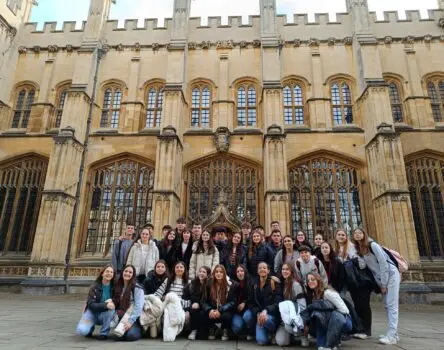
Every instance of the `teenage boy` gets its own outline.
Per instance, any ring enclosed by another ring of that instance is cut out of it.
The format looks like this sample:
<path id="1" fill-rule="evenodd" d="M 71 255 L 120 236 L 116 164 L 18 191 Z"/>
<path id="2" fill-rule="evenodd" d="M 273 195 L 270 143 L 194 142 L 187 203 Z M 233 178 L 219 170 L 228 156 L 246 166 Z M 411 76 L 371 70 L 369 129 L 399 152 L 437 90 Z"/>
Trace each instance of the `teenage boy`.
<path id="1" fill-rule="evenodd" d="M 192 238 L 193 242 L 199 241 L 200 238 L 202 233 L 202 226 L 200 222 L 201 221 L 194 221 L 192 227 Z"/>
<path id="2" fill-rule="evenodd" d="M 185 232 L 186 226 L 186 221 L 184 217 L 179 217 L 176 221 L 176 226 L 175 230 L 176 232 L 176 239 L 178 239 L 182 238 L 182 234 L 184 230 Z"/>
<path id="3" fill-rule="evenodd" d="M 311 248 L 307 246 L 302 245 L 298 249 L 300 256 L 296 262 L 296 269 L 300 276 L 302 281 L 306 282 L 306 277 L 309 273 L 313 272 L 318 273 L 321 277 L 324 283 L 324 287 L 328 286 L 328 278 L 326 272 L 322 263 L 319 259 L 311 255 Z"/>
<path id="4" fill-rule="evenodd" d="M 133 243 L 135 228 L 134 222 L 130 219 L 127 219 L 125 231 L 125 235 L 118 238 L 114 240 L 114 243 L 112 255 L 112 260 L 111 262 L 116 271 L 116 275 L 120 275 L 124 268 L 129 251 Z"/>
<path id="5" fill-rule="evenodd" d="M 242 242 L 244 245 L 248 245 L 249 243 L 251 231 L 251 224 L 247 222 L 245 222 L 241 225 L 242 237 Z"/>
<path id="6" fill-rule="evenodd" d="M 273 230 L 271 234 L 271 238 L 269 244 L 270 250 L 273 254 L 275 257 L 277 253 L 282 247 L 282 236 L 280 230 L 275 230 L 277 229 Z"/>

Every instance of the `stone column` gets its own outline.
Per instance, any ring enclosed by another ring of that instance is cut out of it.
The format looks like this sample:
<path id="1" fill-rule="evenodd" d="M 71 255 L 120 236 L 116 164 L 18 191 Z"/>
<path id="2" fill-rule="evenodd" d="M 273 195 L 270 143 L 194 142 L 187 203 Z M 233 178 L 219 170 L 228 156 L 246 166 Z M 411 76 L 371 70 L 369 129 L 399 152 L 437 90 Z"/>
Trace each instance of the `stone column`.
<path id="1" fill-rule="evenodd" d="M 144 106 L 144 102 L 137 99 L 138 97 L 139 82 L 140 70 L 140 57 L 141 56 L 137 55 L 131 58 L 130 68 L 128 88 L 128 96 L 127 101 L 123 102 L 126 106 L 126 114 L 125 119 L 124 132 L 133 133 L 137 132 L 145 127 L 145 118 L 142 118 L 142 111 Z"/>
<path id="2" fill-rule="evenodd" d="M 65 259 L 67 252 L 67 245 L 70 238 L 71 224 L 76 204 L 79 199 L 78 185 L 82 171 L 88 126 L 87 122 L 91 106 L 91 99 L 94 95 L 94 83 L 99 67 L 99 51 L 102 28 L 108 16 L 111 0 L 91 0 L 89 14 L 82 44 L 75 62 L 71 88 L 68 92 L 59 134 L 54 137 L 54 144 L 51 152 L 38 220 L 27 280 L 23 284 L 24 290 L 33 292 L 36 286 L 48 289 L 50 293 L 63 291 L 64 286 L 63 281 L 65 269 Z M 71 256 L 75 253 L 71 250 Z"/>

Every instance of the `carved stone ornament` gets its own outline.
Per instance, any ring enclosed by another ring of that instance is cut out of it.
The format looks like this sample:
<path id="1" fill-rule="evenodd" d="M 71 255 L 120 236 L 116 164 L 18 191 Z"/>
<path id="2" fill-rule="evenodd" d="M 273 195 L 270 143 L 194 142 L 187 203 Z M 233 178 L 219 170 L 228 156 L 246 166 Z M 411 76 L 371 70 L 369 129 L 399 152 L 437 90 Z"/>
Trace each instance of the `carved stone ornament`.
<path id="1" fill-rule="evenodd" d="M 155 51 L 159 50 L 160 46 L 160 44 L 158 43 L 153 43 L 152 46 L 152 50 Z"/>
<path id="2" fill-rule="evenodd" d="M 232 49 L 233 47 L 233 41 L 231 40 L 219 40 L 221 41 L 217 41 L 216 46 L 217 49 Z"/>
<path id="3" fill-rule="evenodd" d="M 408 36 L 403 39 L 403 43 L 406 44 L 410 45 L 414 44 L 414 37 L 412 36 Z"/>
<path id="4" fill-rule="evenodd" d="M 247 47 L 248 44 L 247 41 L 244 40 L 239 43 L 240 48 L 244 48 Z"/>
<path id="5" fill-rule="evenodd" d="M 71 44 L 67 44 L 69 45 L 66 45 L 66 51 L 69 52 L 73 52 L 73 46 Z"/>
<path id="6" fill-rule="evenodd" d="M 48 51 L 51 53 L 55 53 L 59 51 L 59 49 L 57 45 L 49 45 L 48 47 Z"/>
<path id="7" fill-rule="evenodd" d="M 188 48 L 189 50 L 193 50 L 197 49 L 197 44 L 194 42 L 189 42 L 188 44 Z"/>
<path id="8" fill-rule="evenodd" d="M 424 42 L 426 43 L 430 43 L 432 40 L 432 35 L 425 35 L 424 38 Z"/>
<path id="9" fill-rule="evenodd" d="M 308 46 L 312 47 L 316 47 L 319 46 L 319 40 L 315 38 L 310 38 L 308 42 Z"/>
<path id="10" fill-rule="evenodd" d="M 300 47 L 301 45 L 301 40 L 299 39 L 295 39 L 293 42 L 293 47 Z"/>
<path id="11" fill-rule="evenodd" d="M 23 46 L 21 46 L 18 48 L 18 52 L 21 54 L 23 54 L 27 53 L 27 48 Z"/>
<path id="12" fill-rule="evenodd" d="M 337 40 L 333 37 L 329 37 L 331 38 L 328 38 L 328 46 L 334 46 L 336 41 Z"/>
<path id="13" fill-rule="evenodd" d="M 202 41 L 202 43 L 200 45 L 202 49 L 209 49 L 211 46 L 211 42 L 209 41 Z"/>
<path id="14" fill-rule="evenodd" d="M 391 44 L 393 41 L 393 37 L 390 36 L 386 36 L 384 39 L 384 43 L 387 44 Z"/>
<path id="15" fill-rule="evenodd" d="M 41 47 L 37 45 L 33 47 L 33 50 L 36 54 L 40 53 L 41 49 Z"/>
<path id="16" fill-rule="evenodd" d="M 259 40 L 253 40 L 253 48 L 257 48 L 261 47 L 261 41 Z"/>
<path id="17" fill-rule="evenodd" d="M 349 36 L 350 37 L 345 37 L 344 40 L 344 44 L 348 46 L 352 45 L 353 43 L 353 38 Z"/>
<path id="18" fill-rule="evenodd" d="M 443 17 L 439 19 L 438 22 L 438 26 L 442 28 L 444 28 L 444 17 Z"/>
<path id="19" fill-rule="evenodd" d="M 139 52 L 141 49 L 141 44 L 138 42 L 136 42 L 134 46 L 134 50 L 137 52 Z"/>
<path id="20" fill-rule="evenodd" d="M 116 46 L 116 50 L 121 52 L 124 51 L 124 47 L 122 43 L 121 43 Z"/>
<path id="21" fill-rule="evenodd" d="M 228 128 L 224 127 L 218 127 L 216 131 L 214 138 L 216 148 L 218 152 L 228 152 L 230 145 L 230 132 Z"/>

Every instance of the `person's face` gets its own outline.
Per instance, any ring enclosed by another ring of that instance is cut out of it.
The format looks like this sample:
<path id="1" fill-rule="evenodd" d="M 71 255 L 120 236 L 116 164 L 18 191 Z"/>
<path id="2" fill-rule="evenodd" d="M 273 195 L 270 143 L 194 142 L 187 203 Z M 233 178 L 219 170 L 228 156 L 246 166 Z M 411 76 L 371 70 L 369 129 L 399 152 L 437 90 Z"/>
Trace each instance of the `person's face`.
<path id="1" fill-rule="evenodd" d="M 182 277 L 185 271 L 185 269 L 184 265 L 180 264 L 177 264 L 175 267 L 175 275 L 178 277 Z"/>
<path id="2" fill-rule="evenodd" d="M 251 230 L 247 228 L 242 228 L 242 235 L 243 237 L 247 237 L 248 238 L 250 234 Z"/>
<path id="3" fill-rule="evenodd" d="M 147 243 L 149 241 L 150 237 L 150 233 L 149 229 L 143 229 L 140 235 L 141 235 L 141 239 L 143 243 Z"/>
<path id="4" fill-rule="evenodd" d="M 291 271 L 290 267 L 286 264 L 285 263 L 282 267 L 281 272 L 284 279 L 286 279 L 290 277 L 291 275 Z"/>
<path id="5" fill-rule="evenodd" d="M 316 235 L 314 241 L 314 243 L 317 247 L 321 246 L 321 245 L 323 241 L 323 239 L 321 235 Z"/>
<path id="6" fill-rule="evenodd" d="M 107 267 L 102 274 L 102 280 L 108 282 L 112 280 L 114 276 L 114 269 L 111 267 Z"/>
<path id="7" fill-rule="evenodd" d="M 294 244 L 292 239 L 288 237 L 287 237 L 285 238 L 284 239 L 283 244 L 285 248 L 289 250 L 292 249 Z"/>
<path id="8" fill-rule="evenodd" d="M 183 232 L 185 230 L 186 226 L 186 224 L 184 223 L 177 223 L 176 227 L 177 227 L 178 232 Z"/>
<path id="9" fill-rule="evenodd" d="M 208 277 L 207 270 L 203 268 L 200 268 L 198 273 L 198 277 L 200 281 L 202 281 Z"/>
<path id="10" fill-rule="evenodd" d="M 216 268 L 214 272 L 214 276 L 216 280 L 220 281 L 224 278 L 224 274 L 222 269 L 219 267 L 220 268 Z"/>
<path id="11" fill-rule="evenodd" d="M 166 266 L 162 263 L 158 263 L 156 266 L 155 270 L 156 274 L 160 276 L 161 275 L 163 275 L 166 271 Z"/>
<path id="12" fill-rule="evenodd" d="M 261 277 L 267 277 L 269 273 L 269 269 L 267 265 L 268 264 L 262 263 L 261 262 L 258 266 L 258 275 Z"/>
<path id="13" fill-rule="evenodd" d="M 169 231 L 168 229 L 163 229 L 163 237 L 166 237 Z"/>
<path id="14" fill-rule="evenodd" d="M 330 251 L 330 247 L 329 244 L 325 243 L 322 243 L 321 246 L 321 254 L 322 252 L 323 256 L 327 256 L 329 255 L 331 250 Z"/>
<path id="15" fill-rule="evenodd" d="M 126 228 L 126 238 L 128 239 L 132 239 L 135 229 L 135 226 L 131 225 L 127 225 Z"/>
<path id="16" fill-rule="evenodd" d="M 260 233 L 259 232 L 255 232 L 252 237 L 253 242 L 254 244 L 258 244 L 262 241 L 262 237 Z"/>
<path id="17" fill-rule="evenodd" d="M 304 242 L 305 238 L 305 237 L 304 233 L 300 231 L 301 232 L 298 232 L 296 237 L 298 242 L 300 243 Z"/>
<path id="18" fill-rule="evenodd" d="M 235 233 L 232 238 L 233 245 L 234 244 L 240 244 L 241 240 L 241 235 L 239 233 Z"/>
<path id="19" fill-rule="evenodd" d="M 130 267 L 126 267 L 123 272 L 123 280 L 126 281 L 130 281 L 133 276 L 134 273 L 133 268 Z"/>
<path id="20" fill-rule="evenodd" d="M 281 242 L 282 238 L 280 233 L 273 233 L 271 238 L 273 242 L 277 245 L 279 245 Z"/>
<path id="21" fill-rule="evenodd" d="M 271 225 L 271 229 L 272 231 L 275 230 L 280 230 L 280 226 L 279 223 L 274 223 Z"/>
<path id="22" fill-rule="evenodd" d="M 203 242 L 208 242 L 210 239 L 210 233 L 207 231 L 203 231 L 201 237 Z"/>
<path id="23" fill-rule="evenodd" d="M 193 239 L 194 241 L 199 240 L 202 232 L 202 226 L 200 225 L 193 225 L 192 234 L 193 232 Z"/>
<path id="24" fill-rule="evenodd" d="M 310 274 L 308 274 L 307 277 L 307 284 L 309 288 L 313 290 L 314 289 L 318 286 L 318 282 L 314 276 Z"/>
<path id="25" fill-rule="evenodd" d="M 245 272 L 243 268 L 239 267 L 238 267 L 236 271 L 236 275 L 239 281 L 240 281 L 244 280 L 245 276 Z"/>
<path id="26" fill-rule="evenodd" d="M 345 232 L 341 230 L 336 233 L 336 240 L 341 244 L 345 243 L 347 239 L 347 236 Z"/>
<path id="27" fill-rule="evenodd" d="M 174 241 L 176 237 L 176 235 L 174 231 L 171 231 L 168 235 L 168 240 L 170 241 Z"/>
<path id="28" fill-rule="evenodd" d="M 187 243 L 187 241 L 188 243 L 191 237 L 191 233 L 188 231 L 184 231 L 182 234 L 183 241 Z"/>
<path id="29" fill-rule="evenodd" d="M 300 251 L 300 256 L 305 263 L 309 262 L 311 255 L 311 253 L 307 251 L 302 251 L 301 253 Z"/>
<path id="30" fill-rule="evenodd" d="M 353 234 L 353 237 L 355 241 L 360 241 L 364 239 L 364 234 L 360 229 L 356 229 Z"/>
<path id="31" fill-rule="evenodd" d="M 227 238 L 225 232 L 218 232 L 216 236 L 216 240 L 221 241 L 225 241 Z"/>

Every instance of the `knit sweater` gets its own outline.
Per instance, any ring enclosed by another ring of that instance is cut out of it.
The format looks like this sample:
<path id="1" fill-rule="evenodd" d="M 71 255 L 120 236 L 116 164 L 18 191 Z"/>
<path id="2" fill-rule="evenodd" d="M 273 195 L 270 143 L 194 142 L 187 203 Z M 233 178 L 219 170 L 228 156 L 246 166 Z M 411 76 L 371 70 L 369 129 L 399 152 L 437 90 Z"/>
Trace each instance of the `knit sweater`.
<path id="1" fill-rule="evenodd" d="M 163 298 L 166 294 L 171 293 L 173 293 L 179 296 L 181 299 L 182 306 L 184 309 L 189 307 L 190 305 L 190 300 L 183 300 L 182 297 L 184 290 L 185 285 L 182 279 L 178 278 L 176 278 L 172 283 L 170 286 L 169 290 L 167 290 L 168 279 L 165 280 L 155 293 L 156 297 Z"/>

